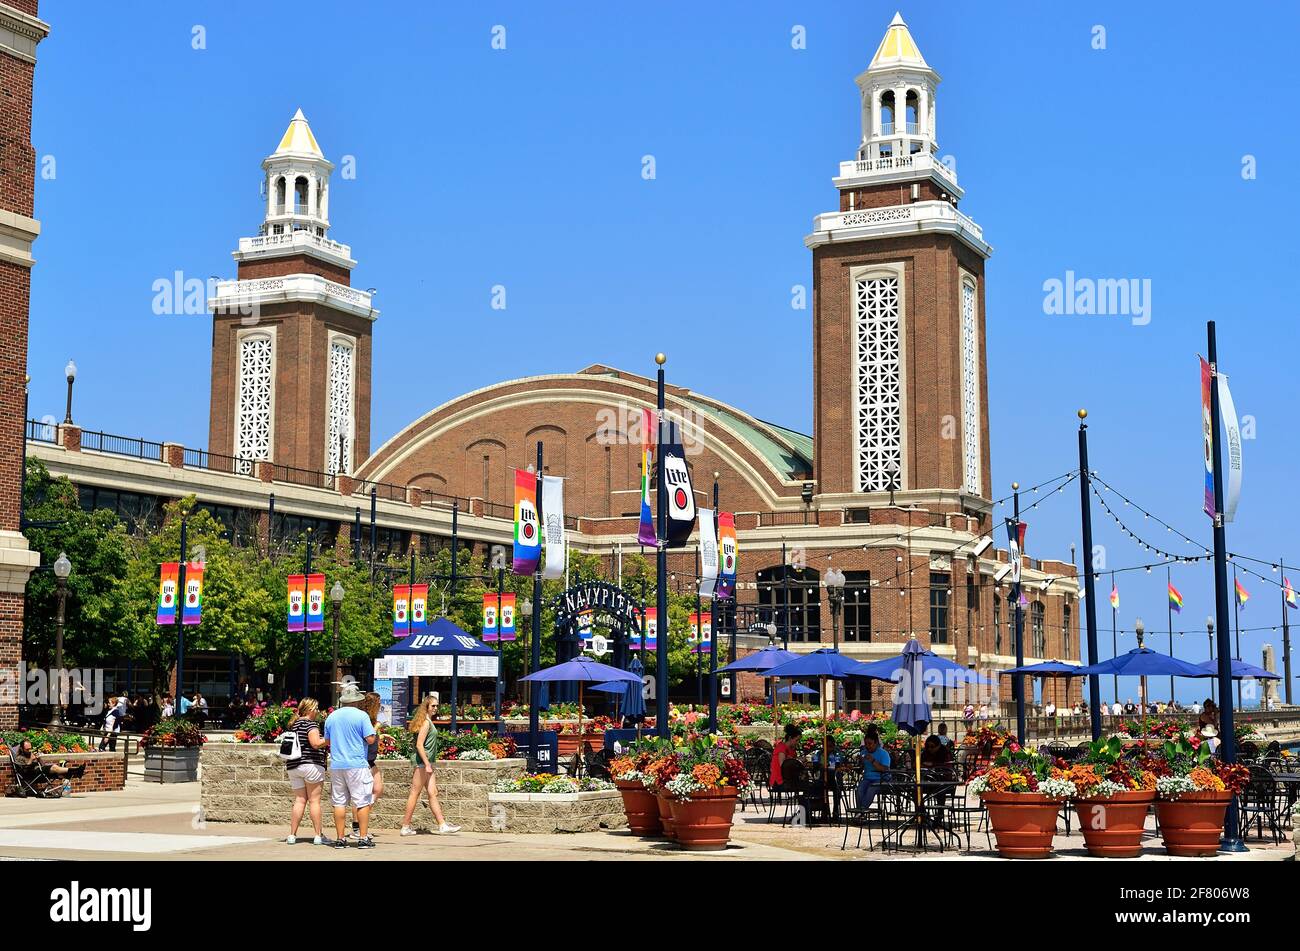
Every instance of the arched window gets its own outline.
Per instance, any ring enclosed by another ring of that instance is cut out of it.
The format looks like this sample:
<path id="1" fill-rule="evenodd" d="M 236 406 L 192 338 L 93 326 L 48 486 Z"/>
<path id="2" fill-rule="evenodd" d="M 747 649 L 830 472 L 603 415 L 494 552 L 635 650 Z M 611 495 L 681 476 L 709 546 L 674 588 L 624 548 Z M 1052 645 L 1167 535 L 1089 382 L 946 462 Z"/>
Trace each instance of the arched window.
<path id="1" fill-rule="evenodd" d="M 1032 657 L 1041 658 L 1046 657 L 1045 632 L 1045 607 L 1041 601 L 1034 601 L 1031 606 Z"/>

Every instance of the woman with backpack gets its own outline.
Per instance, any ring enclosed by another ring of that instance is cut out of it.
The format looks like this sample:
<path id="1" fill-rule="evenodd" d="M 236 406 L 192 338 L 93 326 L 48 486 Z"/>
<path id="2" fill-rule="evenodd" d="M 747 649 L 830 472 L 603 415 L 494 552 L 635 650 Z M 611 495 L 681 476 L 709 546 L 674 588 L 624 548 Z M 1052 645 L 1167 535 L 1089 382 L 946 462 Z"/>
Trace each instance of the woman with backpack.
<path id="1" fill-rule="evenodd" d="M 308 698 L 301 701 L 297 707 L 296 718 L 281 737 L 280 756 L 284 759 L 295 798 L 292 810 L 290 833 L 285 841 L 289 845 L 296 844 L 298 830 L 305 811 L 309 813 L 314 832 L 313 844 L 322 845 L 329 844 L 322 832 L 321 797 L 327 762 L 327 742 L 322 736 L 318 720 L 319 706 L 316 700 Z"/>

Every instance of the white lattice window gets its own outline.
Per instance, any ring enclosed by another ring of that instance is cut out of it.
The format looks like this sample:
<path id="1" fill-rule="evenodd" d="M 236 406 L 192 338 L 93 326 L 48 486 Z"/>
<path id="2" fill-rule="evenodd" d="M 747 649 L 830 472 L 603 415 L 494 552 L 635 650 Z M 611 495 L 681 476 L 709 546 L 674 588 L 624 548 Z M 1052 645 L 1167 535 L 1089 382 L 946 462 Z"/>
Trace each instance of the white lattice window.
<path id="1" fill-rule="evenodd" d="M 352 471 L 353 441 L 351 426 L 353 415 L 353 388 L 354 344 L 346 338 L 336 337 L 330 342 L 328 378 L 327 429 L 326 469 L 332 473 L 348 473 Z"/>
<path id="2" fill-rule="evenodd" d="M 234 454 L 241 459 L 254 460 L 268 460 L 271 456 L 271 443 L 273 400 L 273 340 L 268 334 L 244 335 L 239 341 L 239 365 L 235 429 Z"/>
<path id="3" fill-rule="evenodd" d="M 859 278 L 855 284 L 855 347 L 854 358 L 856 491 L 885 491 L 893 487 L 902 488 L 902 405 L 901 282 L 898 276 Z"/>
<path id="4" fill-rule="evenodd" d="M 966 279 L 962 282 L 961 313 L 962 383 L 963 441 L 965 492 L 976 495 L 981 493 L 981 442 L 979 374 L 979 335 L 975 284 Z"/>

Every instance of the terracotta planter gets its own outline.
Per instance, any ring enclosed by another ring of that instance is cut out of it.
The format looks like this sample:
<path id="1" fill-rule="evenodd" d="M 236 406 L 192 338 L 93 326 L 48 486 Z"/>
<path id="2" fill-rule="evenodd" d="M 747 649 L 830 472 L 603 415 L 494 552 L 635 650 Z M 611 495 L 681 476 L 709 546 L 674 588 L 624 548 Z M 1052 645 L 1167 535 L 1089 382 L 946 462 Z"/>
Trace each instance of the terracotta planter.
<path id="1" fill-rule="evenodd" d="M 989 792 L 982 795 L 982 799 L 989 812 L 989 820 L 996 839 L 999 853 L 1008 858 L 1048 858 L 1052 853 L 1052 844 L 1060 802 L 1037 793 L 1009 793 Z"/>
<path id="2" fill-rule="evenodd" d="M 1182 794 L 1177 800 L 1157 800 L 1156 809 L 1161 834 L 1169 854 L 1177 856 L 1214 856 L 1217 852 L 1223 831 L 1226 809 L 1233 795 L 1227 792 L 1205 791 Z"/>
<path id="3" fill-rule="evenodd" d="M 671 804 L 672 800 L 665 794 L 660 792 L 655 795 L 659 817 L 663 834 L 667 839 L 676 840 L 677 836 L 676 826 Z"/>
<path id="4" fill-rule="evenodd" d="M 1117 792 L 1111 798 L 1079 799 L 1074 806 L 1089 854 L 1100 857 L 1133 858 L 1141 853 L 1141 840 L 1149 807 L 1157 798 L 1154 790 Z"/>
<path id="5" fill-rule="evenodd" d="M 615 784 L 621 793 L 629 829 L 635 835 L 646 837 L 656 837 L 663 834 L 656 795 L 645 788 L 640 781 L 615 780 Z"/>
<path id="6" fill-rule="evenodd" d="M 690 800 L 674 799 L 670 800 L 675 827 L 676 839 L 684 849 L 695 851 L 713 851 L 725 849 L 729 840 L 738 794 L 734 788 L 707 790 L 693 794 Z"/>
<path id="7" fill-rule="evenodd" d="M 603 732 L 592 733 L 588 732 L 583 734 L 559 734 L 558 739 L 558 756 L 563 757 L 570 757 L 581 750 L 584 743 L 590 743 L 594 752 L 602 748 L 604 741 L 604 736 Z"/>

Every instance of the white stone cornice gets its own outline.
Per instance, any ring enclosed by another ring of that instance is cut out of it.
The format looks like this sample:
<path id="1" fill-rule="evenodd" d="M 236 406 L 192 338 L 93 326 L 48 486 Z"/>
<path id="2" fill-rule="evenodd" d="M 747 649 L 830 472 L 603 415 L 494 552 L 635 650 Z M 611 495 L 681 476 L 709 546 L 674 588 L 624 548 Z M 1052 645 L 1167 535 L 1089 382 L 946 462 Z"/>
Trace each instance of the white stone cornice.
<path id="1" fill-rule="evenodd" d="M 994 249 L 983 240 L 982 230 L 974 221 L 945 201 L 922 201 L 911 204 L 818 215 L 814 220 L 814 232 L 805 238 L 805 245 L 811 249 L 828 244 L 920 233 L 946 233 L 956 237 L 986 259 Z"/>
<path id="2" fill-rule="evenodd" d="M 306 254 L 350 270 L 355 268 L 357 262 L 351 258 L 350 246 L 304 230 L 298 230 L 290 233 L 265 235 L 239 238 L 239 248 L 231 253 L 236 261 L 256 260 L 300 254 Z"/>
<path id="3" fill-rule="evenodd" d="M 277 277 L 219 282 L 214 295 L 207 300 L 209 312 L 245 313 L 254 312 L 261 306 L 289 302 L 319 303 L 374 321 L 380 312 L 372 308 L 372 294 L 311 274 L 295 274 Z"/>
<path id="4" fill-rule="evenodd" d="M 40 232 L 40 223 L 36 219 L 5 210 L 0 210 L 0 261 L 16 264 L 30 268 L 35 263 L 31 253 L 32 244 Z"/>
<path id="5" fill-rule="evenodd" d="M 40 562 L 40 553 L 30 549 L 26 538 L 21 533 L 12 531 L 0 531 L 0 593 L 23 594 L 30 573 L 38 567 Z"/>
<path id="6" fill-rule="evenodd" d="M 38 18 L 20 11 L 13 7 L 0 3 L 0 52 L 7 53 L 23 61 L 34 64 L 36 60 L 36 47 L 50 32 L 50 26 Z"/>

